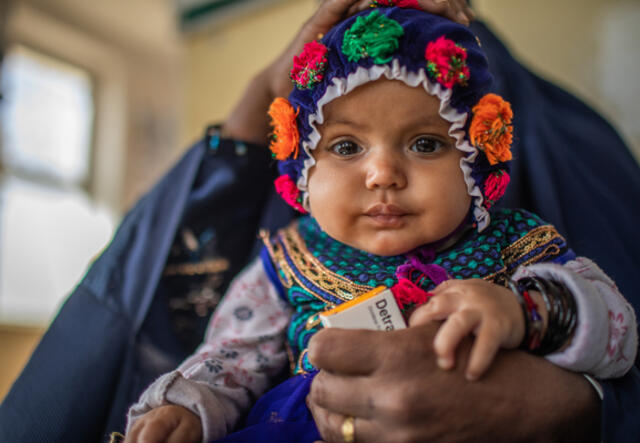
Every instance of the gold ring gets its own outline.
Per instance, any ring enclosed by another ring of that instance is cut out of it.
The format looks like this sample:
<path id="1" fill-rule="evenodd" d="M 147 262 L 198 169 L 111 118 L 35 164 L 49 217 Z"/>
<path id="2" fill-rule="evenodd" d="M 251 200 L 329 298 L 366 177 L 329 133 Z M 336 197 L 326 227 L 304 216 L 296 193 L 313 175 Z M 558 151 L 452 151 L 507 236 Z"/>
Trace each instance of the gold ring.
<path id="1" fill-rule="evenodd" d="M 345 443 L 353 443 L 355 439 L 355 418 L 352 416 L 347 416 L 344 420 L 341 427 L 342 436 Z"/>

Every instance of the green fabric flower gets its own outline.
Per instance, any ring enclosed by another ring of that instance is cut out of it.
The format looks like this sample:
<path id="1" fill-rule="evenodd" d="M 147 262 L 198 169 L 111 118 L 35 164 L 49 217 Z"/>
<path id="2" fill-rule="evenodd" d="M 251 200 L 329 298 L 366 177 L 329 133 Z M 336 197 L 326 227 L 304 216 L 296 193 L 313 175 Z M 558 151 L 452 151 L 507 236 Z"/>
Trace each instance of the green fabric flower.
<path id="1" fill-rule="evenodd" d="M 367 16 L 362 16 L 358 17 L 350 29 L 345 32 L 342 46 L 342 50 L 350 62 L 356 62 L 367 57 L 371 57 L 376 64 L 382 64 L 391 61 L 391 56 L 399 47 L 399 38 L 403 36 L 404 30 L 398 22 L 383 15 L 379 11 L 375 10 Z"/>

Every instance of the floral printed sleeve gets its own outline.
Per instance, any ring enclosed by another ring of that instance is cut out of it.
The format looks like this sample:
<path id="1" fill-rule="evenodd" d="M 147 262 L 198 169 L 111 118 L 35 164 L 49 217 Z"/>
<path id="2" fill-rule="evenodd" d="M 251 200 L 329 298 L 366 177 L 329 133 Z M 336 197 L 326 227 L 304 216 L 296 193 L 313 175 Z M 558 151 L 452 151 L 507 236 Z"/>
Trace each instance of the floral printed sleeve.
<path id="1" fill-rule="evenodd" d="M 180 405 L 192 411 L 200 417 L 203 427 L 203 441 L 207 442 L 221 437 L 232 431 L 238 420 L 251 406 L 255 399 L 271 387 L 273 378 L 285 368 L 288 360 L 284 344 L 284 332 L 290 316 L 290 309 L 279 296 L 264 271 L 261 261 L 257 259 L 234 280 L 211 319 L 205 340 L 193 355 L 183 362 L 178 369 L 160 377 L 144 392 L 138 402 L 129 409 L 127 432 L 136 420 L 151 409 L 168 404 Z"/>
<path id="2" fill-rule="evenodd" d="M 570 370 L 586 373 L 601 379 L 623 376 L 634 365 L 638 344 L 638 338 L 636 317 L 633 309 L 620 293 L 614 282 L 592 261 L 583 257 L 578 257 L 562 265 L 550 263 L 541 263 L 519 268 L 513 277 L 515 280 L 527 276 L 536 276 L 560 282 L 571 291 L 576 301 L 578 314 L 578 324 L 570 344 L 566 349 L 548 355 L 547 359 L 553 363 Z"/>

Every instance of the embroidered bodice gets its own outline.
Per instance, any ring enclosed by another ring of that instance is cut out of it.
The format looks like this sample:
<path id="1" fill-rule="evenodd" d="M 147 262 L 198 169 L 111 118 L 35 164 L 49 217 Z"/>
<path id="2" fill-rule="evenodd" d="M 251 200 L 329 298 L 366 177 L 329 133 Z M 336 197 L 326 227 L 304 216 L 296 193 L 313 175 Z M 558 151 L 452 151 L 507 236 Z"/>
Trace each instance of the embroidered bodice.
<path id="1" fill-rule="evenodd" d="M 265 247 L 262 256 L 265 268 L 283 297 L 295 309 L 286 334 L 290 351 L 291 369 L 294 374 L 304 373 L 313 369 L 307 358 L 306 352 L 309 339 L 321 327 L 318 320 L 318 314 L 346 301 L 351 300 L 381 285 L 392 287 L 397 281 L 395 274 L 398 267 L 407 261 L 405 256 L 376 256 L 334 240 L 323 231 L 312 217 L 303 217 L 288 227 L 279 231 L 273 236 L 264 235 Z M 460 279 L 483 278 L 501 285 L 521 265 L 547 261 L 563 262 L 574 257 L 564 240 L 554 228 L 536 216 L 523 210 L 501 210 L 494 211 L 491 224 L 481 233 L 469 228 L 451 247 L 436 252 L 432 263 L 445 269 L 450 277 Z M 422 288 L 428 291 L 436 286 L 429 278 L 422 278 L 419 283 Z"/>

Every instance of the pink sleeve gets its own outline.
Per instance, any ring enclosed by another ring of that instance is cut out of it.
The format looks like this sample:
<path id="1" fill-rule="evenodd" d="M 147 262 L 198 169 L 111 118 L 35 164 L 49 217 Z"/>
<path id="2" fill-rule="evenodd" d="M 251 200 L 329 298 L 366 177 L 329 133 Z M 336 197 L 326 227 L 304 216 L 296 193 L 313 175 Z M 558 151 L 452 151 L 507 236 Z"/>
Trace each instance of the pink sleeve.
<path id="1" fill-rule="evenodd" d="M 562 265 L 547 263 L 541 263 L 519 268 L 512 278 L 516 279 L 527 276 L 536 276 L 560 282 L 571 291 L 576 301 L 578 316 L 578 324 L 570 345 L 561 351 L 550 354 L 546 358 L 553 363 L 570 370 L 587 373 L 601 379 L 619 377 L 625 374 L 634 364 L 638 343 L 636 316 L 632 307 L 620 293 L 614 282 L 592 261 L 583 257 L 579 257 Z"/>
<path id="2" fill-rule="evenodd" d="M 136 420 L 151 409 L 168 404 L 180 405 L 199 415 L 203 426 L 203 441 L 207 442 L 222 437 L 232 431 L 240 417 L 251 407 L 252 401 L 271 387 L 273 378 L 286 367 L 288 359 L 284 345 L 285 331 L 290 315 L 290 309 L 279 296 L 275 288 L 269 280 L 258 258 L 234 280 L 210 321 L 205 340 L 193 355 L 189 357 L 174 371 L 160 377 L 143 393 L 139 401 L 129 409 L 127 432 Z"/>

